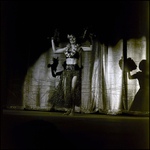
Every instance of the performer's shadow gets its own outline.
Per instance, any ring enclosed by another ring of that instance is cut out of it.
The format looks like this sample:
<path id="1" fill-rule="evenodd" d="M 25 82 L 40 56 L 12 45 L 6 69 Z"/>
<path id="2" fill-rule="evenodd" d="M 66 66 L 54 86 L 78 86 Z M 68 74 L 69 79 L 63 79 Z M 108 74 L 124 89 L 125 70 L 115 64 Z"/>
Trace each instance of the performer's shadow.
<path id="1" fill-rule="evenodd" d="M 147 61 L 145 60 L 141 60 L 140 64 L 139 62 L 139 69 L 141 70 L 132 75 L 131 76 L 130 71 L 134 70 L 137 67 L 134 61 L 130 58 L 128 58 L 125 64 L 125 69 L 128 73 L 128 78 L 131 79 L 138 79 L 139 85 L 140 87 L 134 98 L 133 102 L 130 108 L 130 111 L 134 111 L 149 112 L 149 75 Z M 121 68 L 121 66 L 122 60 L 120 60 L 119 64 Z"/>

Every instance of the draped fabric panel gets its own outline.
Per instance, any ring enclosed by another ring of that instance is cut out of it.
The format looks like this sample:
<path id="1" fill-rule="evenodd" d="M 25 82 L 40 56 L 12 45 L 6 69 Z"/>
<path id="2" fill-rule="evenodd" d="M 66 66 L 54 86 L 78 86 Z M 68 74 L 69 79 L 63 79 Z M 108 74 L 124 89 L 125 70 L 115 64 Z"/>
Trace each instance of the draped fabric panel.
<path id="1" fill-rule="evenodd" d="M 77 112 L 92 113 L 97 112 L 111 114 L 118 114 L 122 112 L 123 108 L 123 102 L 126 98 L 123 92 L 123 73 L 119 65 L 119 61 L 123 55 L 123 40 L 118 41 L 118 43 L 114 46 L 108 45 L 108 46 L 104 44 L 97 40 L 93 40 L 93 48 L 92 52 L 82 52 L 82 63 L 83 67 L 82 71 L 81 96 L 81 107 L 75 107 L 75 111 Z M 47 52 L 41 55 L 37 61 L 28 71 L 27 75 L 25 79 L 23 90 L 23 107 L 27 109 L 38 110 L 42 109 L 46 110 L 50 109 L 52 105 L 47 102 L 53 94 L 54 90 L 59 83 L 59 79 L 52 77 L 51 69 L 46 66 L 52 62 L 53 57 L 59 57 L 59 64 L 57 68 L 57 72 L 63 70 L 62 64 L 65 60 L 64 54 L 53 54 L 51 47 Z M 140 39 L 129 39 L 127 42 L 127 57 L 132 57 L 137 65 L 141 60 L 146 58 L 146 38 L 142 38 Z M 131 80 L 127 79 L 127 91 L 128 95 L 127 96 L 128 108 L 130 108 L 132 104 L 135 95 L 139 88 L 138 80 Z M 58 110 L 65 110 L 65 108 L 55 108 Z M 136 72 L 137 70 L 132 71 Z"/>
<path id="2" fill-rule="evenodd" d="M 118 42 L 118 44 L 114 47 L 110 47 L 100 43 L 97 40 L 95 43 L 92 56 L 94 56 L 93 63 L 92 71 L 91 84 L 91 100 L 93 105 L 92 105 L 95 109 L 97 111 L 101 112 L 114 113 L 118 113 L 121 109 L 121 103 L 122 83 L 122 70 L 120 70 L 118 63 L 122 55 L 122 40 Z"/>

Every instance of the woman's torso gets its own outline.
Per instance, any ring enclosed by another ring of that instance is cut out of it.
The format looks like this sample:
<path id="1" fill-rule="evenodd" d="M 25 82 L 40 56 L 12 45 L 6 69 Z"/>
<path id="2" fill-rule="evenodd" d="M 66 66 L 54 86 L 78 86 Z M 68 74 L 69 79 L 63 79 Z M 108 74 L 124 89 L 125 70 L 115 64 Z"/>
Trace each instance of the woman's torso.
<path id="1" fill-rule="evenodd" d="M 72 49 L 71 47 L 66 51 L 64 53 L 66 57 L 66 64 L 69 65 L 74 65 L 78 64 L 79 54 L 80 56 L 80 51 L 81 47 L 77 47 L 76 49 Z"/>
<path id="2" fill-rule="evenodd" d="M 78 64 L 78 59 L 76 58 L 66 58 L 66 64 L 69 65 L 73 65 Z"/>

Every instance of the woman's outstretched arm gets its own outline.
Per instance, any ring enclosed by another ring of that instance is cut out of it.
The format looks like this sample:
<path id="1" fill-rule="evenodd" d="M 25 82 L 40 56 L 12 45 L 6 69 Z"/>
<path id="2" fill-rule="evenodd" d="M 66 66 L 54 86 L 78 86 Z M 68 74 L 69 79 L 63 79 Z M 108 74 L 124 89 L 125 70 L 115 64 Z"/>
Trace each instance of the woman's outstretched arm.
<path id="1" fill-rule="evenodd" d="M 82 51 L 92 51 L 93 46 L 91 44 L 90 47 L 86 47 L 82 46 L 80 47 L 84 50 Z"/>
<path id="2" fill-rule="evenodd" d="M 63 53 L 66 49 L 66 47 L 62 48 L 57 48 L 55 47 L 54 38 L 52 36 L 51 40 L 52 48 L 54 53 Z"/>
<path id="3" fill-rule="evenodd" d="M 128 72 L 128 78 L 131 79 L 136 79 L 137 77 L 137 73 L 136 73 L 132 75 L 131 74 L 129 70 Z"/>
<path id="4" fill-rule="evenodd" d="M 92 36 L 94 35 L 91 35 L 90 38 L 90 46 L 82 46 L 80 47 L 84 50 L 82 51 L 92 51 L 93 47 L 93 41 Z"/>

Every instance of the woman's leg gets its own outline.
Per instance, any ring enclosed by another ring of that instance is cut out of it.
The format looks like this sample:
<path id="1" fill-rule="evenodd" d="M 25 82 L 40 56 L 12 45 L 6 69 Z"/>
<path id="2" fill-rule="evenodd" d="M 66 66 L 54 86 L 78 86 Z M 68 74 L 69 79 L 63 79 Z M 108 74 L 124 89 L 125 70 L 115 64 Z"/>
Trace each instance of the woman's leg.
<path id="1" fill-rule="evenodd" d="M 71 108 L 72 106 L 70 115 L 73 115 L 75 107 L 75 99 L 74 101 L 75 97 L 75 89 L 77 85 L 77 76 L 74 76 L 72 79 L 71 89 L 72 101 Z"/>
<path id="2" fill-rule="evenodd" d="M 71 74 L 68 74 L 66 79 L 66 76 L 64 79 L 64 95 L 65 103 L 65 107 L 68 109 L 66 113 L 63 114 L 65 115 L 69 115 L 71 111 L 71 101 L 72 103 L 71 96 L 71 90 L 72 78 Z"/>
<path id="3" fill-rule="evenodd" d="M 64 93 L 64 97 L 66 98 L 67 91 L 66 90 L 66 78 L 65 76 L 63 85 Z"/>

